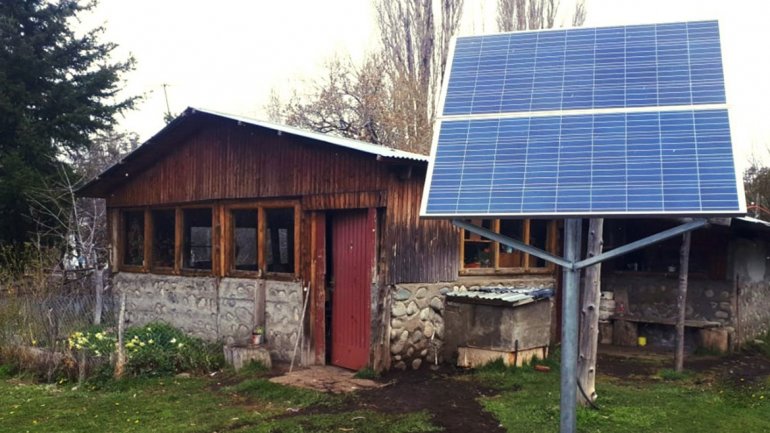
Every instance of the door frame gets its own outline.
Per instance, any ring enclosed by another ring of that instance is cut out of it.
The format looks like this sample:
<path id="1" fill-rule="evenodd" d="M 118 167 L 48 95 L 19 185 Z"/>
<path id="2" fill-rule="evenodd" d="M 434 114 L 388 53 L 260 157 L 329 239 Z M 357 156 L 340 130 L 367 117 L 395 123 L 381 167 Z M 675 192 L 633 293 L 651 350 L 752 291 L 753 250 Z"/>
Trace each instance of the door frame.
<path id="1" fill-rule="evenodd" d="M 374 321 L 376 314 L 376 308 L 372 308 L 373 293 L 377 279 L 377 270 L 379 242 L 378 212 L 376 208 L 355 208 L 351 209 L 332 209 L 324 211 L 313 211 L 310 218 L 311 226 L 310 234 L 311 238 L 311 272 L 310 279 L 312 283 L 311 295 L 310 322 L 312 329 L 312 351 L 315 365 L 326 365 L 327 354 L 331 354 L 331 348 L 326 341 L 326 330 L 331 324 L 326 322 L 325 308 L 327 299 L 326 290 L 327 267 L 330 253 L 334 251 L 327 251 L 327 242 L 332 235 L 331 230 L 327 231 L 327 223 L 332 222 L 336 213 L 367 210 L 367 226 L 373 231 L 372 254 L 372 260 L 370 264 L 368 293 L 369 297 L 368 352 L 368 364 L 372 363 L 373 350 L 372 343 L 374 336 Z"/>

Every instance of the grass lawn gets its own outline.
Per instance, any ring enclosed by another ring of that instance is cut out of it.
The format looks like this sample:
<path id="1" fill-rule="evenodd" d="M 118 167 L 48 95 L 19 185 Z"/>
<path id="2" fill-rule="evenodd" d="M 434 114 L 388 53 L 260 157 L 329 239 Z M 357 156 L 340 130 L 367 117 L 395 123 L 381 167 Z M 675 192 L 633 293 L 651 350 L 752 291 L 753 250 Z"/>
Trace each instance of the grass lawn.
<path id="1" fill-rule="evenodd" d="M 211 432 L 224 431 L 240 433 L 295 432 L 336 432 L 345 431 L 368 432 L 428 432 L 437 430 L 429 423 L 429 415 L 421 412 L 401 415 L 383 415 L 372 412 L 334 413 L 333 405 L 338 398 L 314 392 L 290 388 L 268 382 L 263 379 L 250 379 L 233 386 L 215 390 L 213 386 L 215 382 L 207 378 L 191 378 L 181 379 L 168 378 L 130 381 L 99 390 L 73 390 L 71 386 L 37 385 L 12 379 L 0 380 L 0 432 L 169 432 Z M 310 405 L 328 408 L 330 413 L 307 415 L 285 416 Z"/>
<path id="2" fill-rule="evenodd" d="M 733 384 L 691 373 L 680 377 L 664 371 L 661 377 L 675 377 L 679 380 L 650 379 L 629 381 L 600 375 L 597 385 L 599 410 L 579 408 L 578 413 L 578 431 L 583 432 L 674 432 L 678 433 L 727 432 L 770 432 L 770 382 L 766 376 L 753 384 Z M 508 431 L 541 432 L 558 432 L 559 420 L 559 375 L 552 373 L 541 373 L 528 368 L 513 370 L 497 365 L 488 367 L 477 372 L 474 378 L 502 391 L 499 395 L 482 399 L 482 405 L 498 419 Z"/>
<path id="3" fill-rule="evenodd" d="M 368 405 L 356 404 L 356 395 L 334 396 L 277 385 L 252 374 L 220 375 L 210 378 L 172 378 L 133 380 L 105 385 L 99 389 L 73 389 L 72 385 L 41 385 L 14 378 L 0 378 L 0 432 L 233 432 L 237 433 L 260 432 L 423 432 L 440 431 L 429 409 L 415 412 L 407 407 L 402 411 L 380 412 Z M 600 410 L 581 409 L 578 414 L 580 432 L 736 432 L 745 433 L 770 431 L 770 381 L 764 377 L 750 383 L 733 383 L 702 374 L 680 376 L 663 374 L 667 379 L 624 380 L 601 375 L 598 386 Z M 496 364 L 469 374 L 431 379 L 424 386 L 443 380 L 482 384 L 497 391 L 480 398 L 481 405 L 510 432 L 558 432 L 558 370 L 542 373 L 526 368 L 511 370 Z M 434 404 L 442 405 L 442 395 L 437 391 Z"/>

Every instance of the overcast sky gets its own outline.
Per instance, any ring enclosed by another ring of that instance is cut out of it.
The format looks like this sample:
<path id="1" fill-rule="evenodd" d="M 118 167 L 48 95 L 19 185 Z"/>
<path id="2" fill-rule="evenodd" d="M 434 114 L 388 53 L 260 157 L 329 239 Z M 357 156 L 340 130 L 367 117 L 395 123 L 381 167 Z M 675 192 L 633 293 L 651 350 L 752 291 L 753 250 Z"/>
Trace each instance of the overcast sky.
<path id="1" fill-rule="evenodd" d="M 105 24 L 105 40 L 119 44 L 118 56 L 133 55 L 137 61 L 137 70 L 127 76 L 127 93 L 147 96 L 139 108 L 121 121 L 121 128 L 138 133 L 143 141 L 162 128 L 165 106 L 162 84 L 166 83 L 171 111 L 177 114 L 189 105 L 257 118 L 265 118 L 263 109 L 273 88 L 286 96 L 294 89 L 300 89 L 320 72 L 325 60 L 336 55 L 359 59 L 377 42 L 372 4 L 365 0 L 224 0 L 216 2 L 192 0 L 102 0 L 97 9 L 82 20 L 83 29 Z M 599 26 L 714 19 L 720 20 L 725 74 L 733 137 L 737 147 L 739 164 L 744 164 L 752 153 L 763 152 L 770 140 L 770 0 L 588 0 L 587 26 Z M 495 0 L 465 0 L 466 6 L 462 34 L 494 33 Z M 574 0 L 561 0 L 563 13 L 571 10 Z"/>

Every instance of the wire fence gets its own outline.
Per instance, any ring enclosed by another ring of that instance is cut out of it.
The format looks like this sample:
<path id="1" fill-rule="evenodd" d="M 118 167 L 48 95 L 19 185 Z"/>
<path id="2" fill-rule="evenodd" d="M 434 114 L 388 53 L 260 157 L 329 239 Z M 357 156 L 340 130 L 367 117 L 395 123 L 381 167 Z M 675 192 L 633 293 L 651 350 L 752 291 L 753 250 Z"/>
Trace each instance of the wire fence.
<path id="1" fill-rule="evenodd" d="M 68 271 L 49 276 L 44 282 L 33 284 L 23 282 L 0 291 L 0 345 L 27 345 L 54 348 L 61 345 L 72 332 L 86 330 L 97 322 L 105 327 L 114 326 L 116 322 L 115 304 L 112 292 L 104 273 L 102 284 L 97 283 L 94 270 Z M 97 296 L 96 285 L 101 286 L 101 296 Z"/>

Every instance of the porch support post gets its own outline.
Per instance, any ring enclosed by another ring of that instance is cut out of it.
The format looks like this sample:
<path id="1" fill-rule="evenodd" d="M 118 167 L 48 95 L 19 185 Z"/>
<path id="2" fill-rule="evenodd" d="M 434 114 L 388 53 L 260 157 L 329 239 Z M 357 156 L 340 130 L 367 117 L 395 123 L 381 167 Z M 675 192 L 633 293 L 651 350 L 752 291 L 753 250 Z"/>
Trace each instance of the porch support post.
<path id="1" fill-rule="evenodd" d="M 578 352 L 578 319 L 579 279 L 580 271 L 573 266 L 580 258 L 582 220 L 578 219 L 566 219 L 564 233 L 564 258 L 572 265 L 564 267 L 563 276 L 564 283 L 562 295 L 562 327 L 561 350 L 560 401 L 560 433 L 576 433 L 577 366 Z"/>

